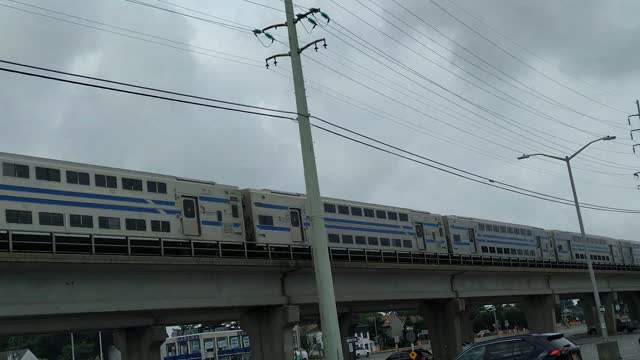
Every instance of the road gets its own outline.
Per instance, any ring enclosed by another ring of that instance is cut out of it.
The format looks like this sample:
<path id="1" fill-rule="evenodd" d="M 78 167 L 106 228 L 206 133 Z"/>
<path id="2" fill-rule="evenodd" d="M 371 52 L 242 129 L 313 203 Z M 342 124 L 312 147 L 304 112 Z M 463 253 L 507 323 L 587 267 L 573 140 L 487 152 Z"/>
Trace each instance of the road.
<path id="1" fill-rule="evenodd" d="M 583 358 L 583 360 L 598 360 L 596 344 L 601 338 L 586 336 L 586 327 L 582 326 L 579 326 L 568 329 L 559 329 L 559 332 L 563 333 L 569 338 L 581 347 Z M 618 342 L 622 359 L 627 360 L 640 360 L 640 344 L 639 342 L 640 336 L 639 332 L 634 334 L 629 334 L 612 336 L 611 339 Z M 392 352 L 385 352 L 383 353 L 376 353 L 371 355 L 370 360 L 385 360 Z M 490 338 L 486 338 L 482 339 L 476 339 L 477 342 L 484 340 L 488 340 Z"/>

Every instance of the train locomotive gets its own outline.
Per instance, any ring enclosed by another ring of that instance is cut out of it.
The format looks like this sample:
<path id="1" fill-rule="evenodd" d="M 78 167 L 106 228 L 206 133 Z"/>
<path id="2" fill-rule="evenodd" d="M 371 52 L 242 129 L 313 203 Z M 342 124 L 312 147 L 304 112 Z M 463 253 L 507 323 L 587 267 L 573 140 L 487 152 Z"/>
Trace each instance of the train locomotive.
<path id="1" fill-rule="evenodd" d="M 0 153 L 2 172 L 0 179 L 0 251 L 156 255 L 219 256 L 225 251 L 239 254 L 262 249 L 300 249 L 300 254 L 309 254 L 307 231 L 310 225 L 305 194 L 269 190 L 247 189 L 205 181 L 5 153 Z M 390 206 L 323 197 L 324 217 L 331 254 L 344 257 L 373 259 L 419 253 L 427 257 L 449 256 L 464 257 L 483 256 L 492 258 L 575 263 L 585 263 L 588 251 L 594 263 L 640 266 L 640 242 L 589 235 L 583 243 L 579 234 L 510 223 L 450 215 L 442 215 Z"/>

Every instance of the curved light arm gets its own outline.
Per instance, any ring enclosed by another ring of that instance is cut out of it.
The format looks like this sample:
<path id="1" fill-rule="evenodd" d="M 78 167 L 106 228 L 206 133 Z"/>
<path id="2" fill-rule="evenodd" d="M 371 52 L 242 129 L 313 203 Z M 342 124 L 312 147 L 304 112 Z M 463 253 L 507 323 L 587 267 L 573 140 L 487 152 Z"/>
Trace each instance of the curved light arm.
<path id="1" fill-rule="evenodd" d="M 604 136 L 606 137 L 601 137 L 603 138 L 596 139 L 588 143 L 577 151 L 572 155 L 568 157 L 568 161 L 572 159 L 589 146 L 594 143 L 600 141 L 607 141 L 616 139 L 616 137 L 614 136 Z"/>
<path id="2" fill-rule="evenodd" d="M 533 154 L 524 154 L 516 159 L 520 160 L 535 156 L 540 156 L 552 158 L 557 160 L 566 161 L 567 161 L 567 159 L 562 157 L 555 156 L 541 153 L 537 153 Z"/>

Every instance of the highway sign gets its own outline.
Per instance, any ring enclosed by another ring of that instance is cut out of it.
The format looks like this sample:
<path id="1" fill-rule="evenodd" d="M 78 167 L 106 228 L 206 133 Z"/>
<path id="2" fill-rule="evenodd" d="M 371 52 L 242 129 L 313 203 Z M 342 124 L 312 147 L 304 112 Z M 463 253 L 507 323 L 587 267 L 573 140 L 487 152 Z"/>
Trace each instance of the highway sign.
<path id="1" fill-rule="evenodd" d="M 413 360 L 415 360 L 417 356 L 417 353 L 415 351 L 411 351 L 409 354 L 409 357 Z"/>

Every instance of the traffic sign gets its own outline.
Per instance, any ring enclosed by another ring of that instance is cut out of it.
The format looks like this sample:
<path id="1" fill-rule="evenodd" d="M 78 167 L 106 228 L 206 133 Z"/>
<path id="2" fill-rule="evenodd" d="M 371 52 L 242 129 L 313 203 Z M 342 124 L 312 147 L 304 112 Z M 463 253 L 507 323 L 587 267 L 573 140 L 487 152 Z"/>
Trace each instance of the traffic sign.
<path id="1" fill-rule="evenodd" d="M 418 354 L 414 351 L 412 351 L 409 353 L 409 357 L 413 360 L 415 360 Z"/>
<path id="2" fill-rule="evenodd" d="M 416 339 L 416 336 L 414 331 L 412 330 L 407 330 L 404 335 L 405 340 L 410 343 L 414 343 Z"/>

